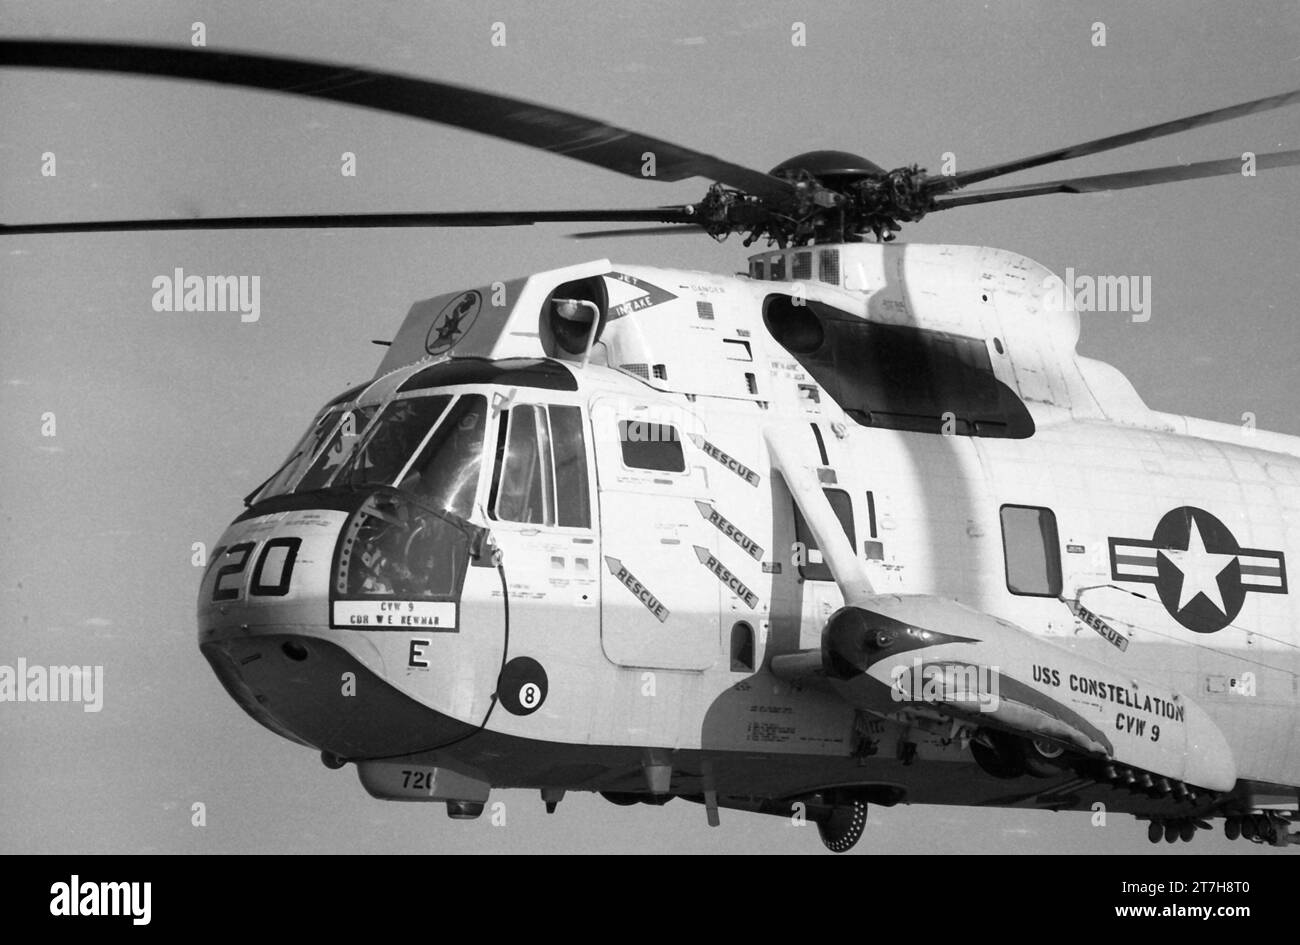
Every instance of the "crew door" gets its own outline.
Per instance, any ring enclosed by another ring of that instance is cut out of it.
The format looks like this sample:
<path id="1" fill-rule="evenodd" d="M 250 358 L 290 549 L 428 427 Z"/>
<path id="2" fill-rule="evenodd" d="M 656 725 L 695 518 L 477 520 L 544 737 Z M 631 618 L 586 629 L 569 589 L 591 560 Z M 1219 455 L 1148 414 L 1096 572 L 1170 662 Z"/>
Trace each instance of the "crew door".
<path id="1" fill-rule="evenodd" d="M 601 640 L 606 658 L 620 666 L 699 670 L 713 666 L 722 652 L 719 630 L 719 565 L 717 559 L 717 532 L 700 513 L 701 504 L 708 501 L 707 474 L 694 454 L 687 434 L 705 432 L 697 418 L 681 409 L 637 404 L 624 398 L 602 398 L 592 404 L 593 440 L 596 446 L 602 525 L 601 598 Z"/>

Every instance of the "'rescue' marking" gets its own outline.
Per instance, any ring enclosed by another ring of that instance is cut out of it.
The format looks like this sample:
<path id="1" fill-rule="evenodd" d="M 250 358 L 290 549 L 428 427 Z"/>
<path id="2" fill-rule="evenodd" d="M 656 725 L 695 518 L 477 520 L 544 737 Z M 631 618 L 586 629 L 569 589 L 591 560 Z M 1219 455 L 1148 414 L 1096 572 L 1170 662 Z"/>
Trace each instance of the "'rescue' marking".
<path id="1" fill-rule="evenodd" d="M 734 575 L 705 548 L 700 546 L 694 546 L 695 553 L 699 561 L 707 568 L 738 597 L 743 600 L 750 609 L 754 609 L 758 601 L 758 596 Z"/>
<path id="2" fill-rule="evenodd" d="M 697 499 L 695 503 L 702 516 L 738 545 L 751 557 L 756 560 L 761 561 L 763 557 L 763 548 L 722 515 L 709 503 Z"/>
<path id="3" fill-rule="evenodd" d="M 611 574 L 630 591 L 661 623 L 666 621 L 670 612 L 649 589 L 644 586 L 623 564 L 619 559 L 611 556 L 605 556 L 605 561 Z"/>
<path id="4" fill-rule="evenodd" d="M 688 435 L 695 446 L 707 455 L 746 481 L 752 486 L 757 487 L 762 477 L 747 466 L 729 455 L 699 435 L 694 433 Z"/>
<path id="5" fill-rule="evenodd" d="M 1108 642 L 1123 652 L 1127 650 L 1129 643 L 1129 639 L 1114 629 L 1102 618 L 1085 607 L 1077 601 L 1066 601 L 1067 605 L 1079 620 L 1092 628 Z"/>

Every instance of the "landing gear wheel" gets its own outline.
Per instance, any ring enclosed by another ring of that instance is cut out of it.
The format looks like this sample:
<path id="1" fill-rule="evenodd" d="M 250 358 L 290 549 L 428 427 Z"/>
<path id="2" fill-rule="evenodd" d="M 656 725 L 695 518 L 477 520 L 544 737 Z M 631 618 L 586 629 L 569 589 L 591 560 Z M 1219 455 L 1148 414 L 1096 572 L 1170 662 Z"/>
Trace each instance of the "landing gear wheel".
<path id="1" fill-rule="evenodd" d="M 1164 828 L 1161 822 L 1157 820 L 1153 820 L 1149 823 L 1148 830 L 1148 838 L 1151 843 L 1158 844 L 1162 839 L 1164 832 Z"/>
<path id="2" fill-rule="evenodd" d="M 846 852 L 854 846 L 861 837 L 864 831 L 867 817 L 867 804 L 859 800 L 854 800 L 848 803 L 836 806 L 830 816 L 817 824 L 819 835 L 823 843 L 831 852 L 838 853 Z"/>
<path id="3" fill-rule="evenodd" d="M 1173 843 L 1177 841 L 1179 837 L 1179 827 L 1177 823 L 1170 821 L 1164 825 L 1164 838 L 1167 843 Z"/>
<path id="4" fill-rule="evenodd" d="M 1049 741 L 1034 738 L 1024 746 L 1024 766 L 1028 773 L 1038 778 L 1050 778 L 1058 775 L 1062 772 L 1065 749 Z"/>
<path id="5" fill-rule="evenodd" d="M 1238 817 L 1229 817 L 1225 820 L 1224 827 L 1224 833 L 1226 838 L 1231 841 L 1237 840 L 1242 834 L 1242 820 Z"/>
<path id="6" fill-rule="evenodd" d="M 1196 834 L 1197 830 L 1196 824 L 1190 820 L 1185 820 L 1180 827 L 1180 839 L 1184 842 L 1190 842 Z"/>
<path id="7" fill-rule="evenodd" d="M 1273 844 L 1277 838 L 1277 828 L 1273 819 L 1267 815 L 1256 815 L 1256 834 L 1264 844 Z"/>

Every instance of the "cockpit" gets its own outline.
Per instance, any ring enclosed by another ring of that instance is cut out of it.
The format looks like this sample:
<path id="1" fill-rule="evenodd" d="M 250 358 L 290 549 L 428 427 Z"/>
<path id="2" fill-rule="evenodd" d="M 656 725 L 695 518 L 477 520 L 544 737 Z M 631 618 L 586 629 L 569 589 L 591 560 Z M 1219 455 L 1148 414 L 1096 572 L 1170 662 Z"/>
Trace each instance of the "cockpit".
<path id="1" fill-rule="evenodd" d="M 532 359 L 500 360 L 461 358 L 405 367 L 338 395 L 319 412 L 281 466 L 245 501 L 249 507 L 241 520 L 297 509 L 331 510 L 319 514 L 341 514 L 329 575 L 330 625 L 338 627 L 374 627 L 395 619 L 435 628 L 456 627 L 459 595 L 468 567 L 492 563 L 486 528 L 493 521 L 587 530 L 592 524 L 586 434 L 574 373 L 558 362 Z M 281 583 L 271 587 L 262 573 L 262 552 L 234 541 L 220 549 L 207 599 L 215 604 L 241 594 L 236 582 L 250 558 L 255 562 L 251 598 L 287 587 L 292 562 L 281 563 Z M 296 554 L 304 538 L 286 533 L 280 540 L 285 555 Z"/>
<path id="2" fill-rule="evenodd" d="M 331 488 L 357 488 L 367 486 L 392 486 L 413 494 L 435 508 L 468 518 L 470 514 L 479 476 L 488 405 L 483 393 L 437 394 L 417 391 L 395 394 L 382 403 L 371 397 L 371 390 L 359 390 L 354 398 L 329 407 L 318 416 L 279 472 L 256 494 L 256 502 L 288 493 L 304 493 Z"/>
<path id="3" fill-rule="evenodd" d="M 276 472 L 245 501 L 252 507 L 280 497 L 325 491 L 393 487 L 430 508 L 465 519 L 472 517 L 484 463 L 489 421 L 498 426 L 493 463 L 494 478 L 487 500 L 488 516 L 508 521 L 586 528 L 590 523 L 582 415 L 577 405 L 506 404 L 504 390 L 449 390 L 470 385 L 513 385 L 576 391 L 573 375 L 562 365 L 540 360 L 495 361 L 460 359 L 394 372 L 349 390 L 326 404 Z"/>

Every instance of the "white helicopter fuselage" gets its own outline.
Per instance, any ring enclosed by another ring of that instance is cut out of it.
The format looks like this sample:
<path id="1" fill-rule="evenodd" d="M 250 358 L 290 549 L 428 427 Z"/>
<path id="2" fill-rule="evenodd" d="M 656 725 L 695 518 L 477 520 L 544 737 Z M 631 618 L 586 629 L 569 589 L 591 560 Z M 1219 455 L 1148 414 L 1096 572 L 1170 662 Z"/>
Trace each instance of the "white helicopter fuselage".
<path id="1" fill-rule="evenodd" d="M 841 561 L 824 560 L 811 513 L 780 456 L 798 454 L 844 530 L 860 580 L 882 599 L 945 598 L 1048 645 L 1024 648 L 1021 681 L 1066 706 L 1081 727 L 1154 761 L 1136 766 L 1256 806 L 1268 795 L 1295 799 L 1300 776 L 1298 606 L 1289 591 L 1286 558 L 1300 547 L 1300 439 L 1150 411 L 1116 369 L 1075 354 L 1080 322 L 1046 269 L 1014 253 L 978 247 L 855 244 L 781 250 L 754 256 L 747 277 L 592 263 L 416 304 L 370 386 L 335 406 L 302 462 L 330 450 L 327 425 L 368 420 L 402 397 L 449 396 L 466 436 L 480 437 L 482 460 L 456 488 L 457 514 L 473 527 L 458 588 L 406 598 L 361 560 L 388 561 L 366 528 L 408 512 L 364 509 L 337 488 L 327 503 L 289 481 L 261 494 L 223 536 L 200 590 L 200 643 L 229 690 L 259 722 L 357 767 L 368 791 L 384 798 L 482 804 L 490 787 L 602 791 L 620 798 L 686 796 L 710 804 L 780 812 L 782 800 L 842 786 L 871 785 L 881 801 L 1083 807 L 1094 797 L 1141 815 L 1164 801 L 1064 771 L 1053 781 L 1010 786 L 971 761 L 972 718 L 897 697 L 922 659 L 896 659 L 889 685 L 854 701 L 821 678 L 827 621 L 846 604 Z M 557 342 L 556 300 L 582 295 L 601 312 L 583 344 Z M 965 378 L 953 387 L 916 375 L 918 414 L 871 400 L 920 366 Z M 835 361 L 829 331 L 844 343 L 897 345 L 869 371 Z M 809 654 L 809 672 L 773 672 L 773 658 Z M 996 666 L 978 697 L 998 699 Z"/>

